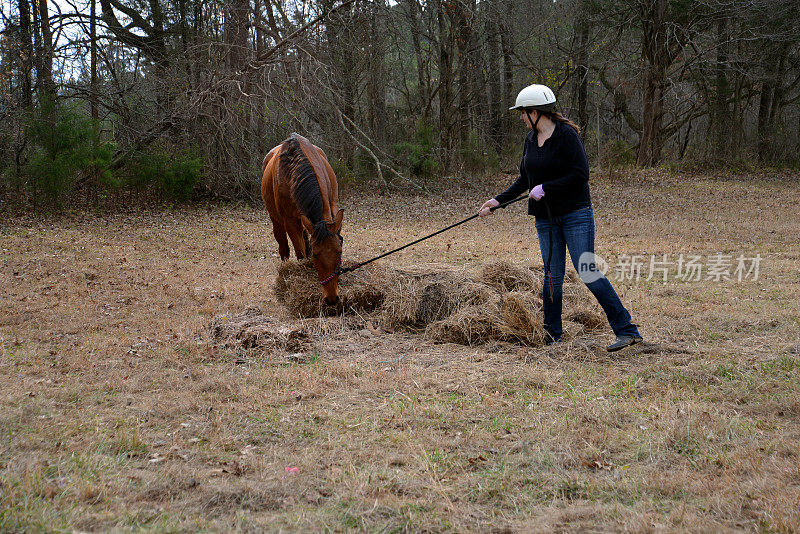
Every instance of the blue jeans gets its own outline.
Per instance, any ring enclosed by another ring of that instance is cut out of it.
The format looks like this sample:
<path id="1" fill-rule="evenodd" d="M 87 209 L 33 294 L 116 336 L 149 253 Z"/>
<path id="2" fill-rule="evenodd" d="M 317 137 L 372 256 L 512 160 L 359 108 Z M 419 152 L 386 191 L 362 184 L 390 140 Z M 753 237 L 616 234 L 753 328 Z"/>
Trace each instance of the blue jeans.
<path id="1" fill-rule="evenodd" d="M 588 266 L 593 275 L 586 277 L 582 274 L 581 278 L 602 307 L 614 332 L 618 336 L 624 335 L 639 336 L 638 328 L 631 321 L 631 316 L 623 305 L 608 279 L 594 268 L 594 240 L 595 228 L 592 208 L 588 207 L 565 214 L 561 218 L 561 225 L 543 218 L 536 218 L 535 224 L 537 231 L 543 260 L 546 264 L 550 245 L 552 245 L 550 267 L 552 279 L 553 296 L 552 303 L 550 297 L 550 282 L 545 275 L 542 291 L 544 319 L 544 329 L 557 341 L 562 334 L 562 287 L 565 274 L 566 248 L 568 248 L 573 265 L 579 273 L 587 273 L 587 257 L 581 258 L 583 253 L 591 253 Z M 585 265 L 579 265 L 579 258 Z M 552 232 L 552 243 L 549 240 Z"/>

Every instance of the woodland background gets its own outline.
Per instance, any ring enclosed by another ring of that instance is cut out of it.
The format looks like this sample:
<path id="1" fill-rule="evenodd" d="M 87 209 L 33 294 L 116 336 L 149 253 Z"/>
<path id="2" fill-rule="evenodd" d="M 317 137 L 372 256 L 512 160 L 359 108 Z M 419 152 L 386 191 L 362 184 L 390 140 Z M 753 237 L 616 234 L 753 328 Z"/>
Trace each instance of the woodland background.
<path id="1" fill-rule="evenodd" d="M 800 155 L 800 2 L 789 0 L 375 0 L 2 0 L 0 21 L 0 198 L 45 206 L 110 200 L 175 201 L 213 197 L 257 202 L 261 160 L 268 150 L 296 130 L 324 148 L 341 182 L 385 188 L 429 189 L 458 187 L 466 180 L 515 167 L 524 127 L 508 109 L 520 88 L 530 83 L 546 83 L 557 92 L 561 111 L 578 123 L 593 165 L 672 166 L 707 169 L 797 168 Z"/>

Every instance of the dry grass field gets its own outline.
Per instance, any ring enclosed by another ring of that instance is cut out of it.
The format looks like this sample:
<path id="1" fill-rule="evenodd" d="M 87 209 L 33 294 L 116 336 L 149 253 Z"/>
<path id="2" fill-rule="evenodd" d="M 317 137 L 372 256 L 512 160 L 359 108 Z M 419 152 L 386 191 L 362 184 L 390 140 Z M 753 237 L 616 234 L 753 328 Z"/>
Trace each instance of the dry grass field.
<path id="1" fill-rule="evenodd" d="M 712 256 L 718 253 L 762 257 L 758 280 L 618 280 L 608 274 L 650 344 L 610 355 L 602 349 L 613 339 L 609 328 L 549 347 L 528 347 L 502 342 L 473 346 L 434 343 L 420 333 L 387 329 L 360 315 L 298 321 L 290 316 L 272 293 L 278 261 L 268 219 L 261 209 L 205 207 L 137 213 L 40 217 L 2 215 L 0 230 L 0 531 L 228 531 L 521 532 L 800 531 L 800 179 L 797 175 L 722 177 L 677 175 L 662 172 L 592 177 L 598 254 L 613 264 L 626 255 Z M 462 218 L 503 185 L 454 184 L 445 197 L 373 196 L 343 190 L 345 248 L 349 258 L 364 259 Z M 532 222 L 519 204 L 487 219 L 478 220 L 384 260 L 396 267 L 421 265 L 473 269 L 499 257 L 523 265 L 542 265 Z M 208 330 L 213 318 L 253 307 L 309 333 L 311 342 L 300 352 L 277 346 L 274 350 L 229 349 L 213 343 Z"/>

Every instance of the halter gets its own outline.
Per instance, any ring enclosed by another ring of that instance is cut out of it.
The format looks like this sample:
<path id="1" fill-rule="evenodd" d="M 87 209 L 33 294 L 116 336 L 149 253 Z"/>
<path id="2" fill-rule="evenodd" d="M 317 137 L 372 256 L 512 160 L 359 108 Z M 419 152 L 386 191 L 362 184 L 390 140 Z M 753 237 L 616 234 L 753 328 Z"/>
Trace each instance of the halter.
<path id="1" fill-rule="evenodd" d="M 320 285 L 325 285 L 334 279 L 337 275 L 341 274 L 342 271 L 341 266 L 341 259 L 337 267 L 332 273 L 332 274 L 327 277 L 324 279 L 319 281 Z"/>
<path id="2" fill-rule="evenodd" d="M 347 270 L 343 271 L 341 267 L 341 255 L 340 259 L 336 269 L 329 276 L 322 280 L 319 280 L 320 285 L 324 286 L 334 279 L 335 277 L 343 272 L 347 272 Z M 344 238 L 339 234 L 336 234 L 340 241 L 343 246 Z M 312 250 L 312 259 L 314 255 Z"/>

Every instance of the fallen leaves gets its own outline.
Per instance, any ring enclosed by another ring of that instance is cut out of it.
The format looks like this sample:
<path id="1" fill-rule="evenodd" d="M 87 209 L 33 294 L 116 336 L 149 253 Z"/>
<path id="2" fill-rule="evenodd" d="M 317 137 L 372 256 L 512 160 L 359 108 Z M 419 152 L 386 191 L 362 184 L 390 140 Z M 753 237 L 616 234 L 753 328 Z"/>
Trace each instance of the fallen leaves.
<path id="1" fill-rule="evenodd" d="M 224 474 L 228 474 L 239 477 L 243 475 L 247 470 L 247 466 L 236 460 L 231 460 L 233 461 L 220 462 L 216 465 L 220 466 L 209 470 L 209 476 L 220 476 Z"/>
<path id="2" fill-rule="evenodd" d="M 467 458 L 467 460 L 470 466 L 473 466 L 479 464 L 479 463 L 487 461 L 487 460 L 481 453 L 479 456 Z"/>
<path id="3" fill-rule="evenodd" d="M 180 447 L 177 445 L 173 445 L 169 450 L 167 454 L 168 458 L 176 459 L 180 459 L 185 461 L 188 460 L 188 455 L 182 453 Z"/>
<path id="4" fill-rule="evenodd" d="M 601 470 L 610 471 L 615 468 L 615 464 L 601 455 L 593 457 L 585 458 L 581 460 L 581 464 L 586 468 L 592 470 Z"/>

